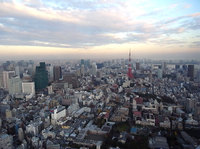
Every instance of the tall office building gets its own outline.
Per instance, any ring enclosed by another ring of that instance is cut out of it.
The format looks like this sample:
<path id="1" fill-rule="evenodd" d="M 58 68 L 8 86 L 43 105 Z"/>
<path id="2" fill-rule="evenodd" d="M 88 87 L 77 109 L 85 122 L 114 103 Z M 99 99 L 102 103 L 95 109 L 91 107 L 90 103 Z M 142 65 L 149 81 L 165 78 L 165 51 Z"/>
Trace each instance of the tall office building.
<path id="1" fill-rule="evenodd" d="M 9 94 L 14 95 L 14 94 L 18 94 L 22 93 L 22 82 L 19 76 L 14 76 L 10 78 L 8 82 L 8 88 Z"/>
<path id="2" fill-rule="evenodd" d="M 0 72 L 0 88 L 1 88 L 5 87 L 3 85 L 3 72 Z"/>
<path id="3" fill-rule="evenodd" d="M 92 75 L 96 76 L 97 72 L 97 67 L 96 63 L 92 63 Z"/>
<path id="4" fill-rule="evenodd" d="M 81 58 L 80 65 L 85 65 L 85 61 L 86 60 L 82 59 Z"/>
<path id="5" fill-rule="evenodd" d="M 194 65 L 188 65 L 188 71 L 187 75 L 190 79 L 192 82 L 194 79 Z"/>
<path id="6" fill-rule="evenodd" d="M 8 88 L 9 79 L 13 76 L 15 76 L 15 71 L 3 71 L 3 86 L 5 89 L 9 89 Z"/>
<path id="7" fill-rule="evenodd" d="M 20 76 L 20 70 L 19 66 L 16 66 L 15 69 L 15 74 L 18 76 Z"/>
<path id="8" fill-rule="evenodd" d="M 86 60 L 84 61 L 84 65 L 86 68 L 90 68 L 91 66 L 89 58 L 88 60 Z"/>
<path id="9" fill-rule="evenodd" d="M 33 75 L 34 73 L 34 65 L 32 64 L 28 64 L 27 70 L 28 72 L 28 74 Z"/>
<path id="10" fill-rule="evenodd" d="M 163 77 L 163 71 L 160 69 L 158 69 L 157 72 L 157 77 L 160 79 L 164 78 Z"/>
<path id="11" fill-rule="evenodd" d="M 175 65 L 175 69 L 178 70 L 180 69 L 180 65 L 176 64 L 178 65 Z"/>
<path id="12" fill-rule="evenodd" d="M 54 66 L 53 73 L 54 71 L 54 81 L 56 81 L 62 79 L 62 70 L 60 66 Z"/>
<path id="13" fill-rule="evenodd" d="M 167 63 L 165 62 L 163 62 L 162 65 L 162 73 L 165 74 L 166 72 L 167 67 Z"/>
<path id="14" fill-rule="evenodd" d="M 197 69 L 197 74 L 196 74 L 198 82 L 200 82 L 200 68 L 198 71 Z"/>
<path id="15" fill-rule="evenodd" d="M 138 62 L 136 62 L 136 70 L 140 70 L 140 63 Z"/>
<path id="16" fill-rule="evenodd" d="M 187 71 L 188 68 L 187 65 L 182 65 L 182 69 L 185 71 Z"/>
<path id="17" fill-rule="evenodd" d="M 85 69 L 84 65 L 81 65 L 80 72 L 83 77 L 85 73 Z"/>
<path id="18" fill-rule="evenodd" d="M 4 67 L 0 66 L 0 88 L 3 88 L 3 68 Z"/>
<path id="19" fill-rule="evenodd" d="M 52 64 L 48 64 L 47 63 L 46 68 L 48 72 L 48 78 L 49 82 L 52 82 L 54 79 L 54 66 L 50 65 Z"/>
<path id="20" fill-rule="evenodd" d="M 35 83 L 35 87 L 36 91 L 42 90 L 43 89 L 47 87 L 48 85 L 48 71 L 47 73 L 45 62 L 40 62 L 40 66 L 38 66 L 37 65 L 34 79 Z"/>

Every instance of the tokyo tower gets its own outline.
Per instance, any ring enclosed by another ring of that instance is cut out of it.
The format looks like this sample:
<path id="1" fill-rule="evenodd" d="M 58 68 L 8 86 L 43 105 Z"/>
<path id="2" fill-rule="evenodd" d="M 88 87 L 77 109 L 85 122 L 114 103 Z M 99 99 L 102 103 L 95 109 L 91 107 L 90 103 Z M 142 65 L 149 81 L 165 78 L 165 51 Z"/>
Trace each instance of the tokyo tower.
<path id="1" fill-rule="evenodd" d="M 127 75 L 129 79 L 132 79 L 133 77 L 131 65 L 131 50 L 129 50 L 129 58 L 128 71 Z"/>

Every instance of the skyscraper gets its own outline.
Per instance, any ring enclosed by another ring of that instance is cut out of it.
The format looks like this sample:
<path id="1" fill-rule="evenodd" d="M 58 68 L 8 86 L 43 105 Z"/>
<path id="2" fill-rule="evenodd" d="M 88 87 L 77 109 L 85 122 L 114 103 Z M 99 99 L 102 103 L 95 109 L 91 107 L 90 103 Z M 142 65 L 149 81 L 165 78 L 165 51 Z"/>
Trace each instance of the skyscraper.
<path id="1" fill-rule="evenodd" d="M 38 66 L 37 65 L 34 79 L 35 83 L 35 87 L 36 91 L 42 90 L 43 89 L 47 87 L 48 83 L 48 71 L 47 73 L 45 62 L 40 62 L 40 66 Z"/>
<path id="2" fill-rule="evenodd" d="M 187 65 L 182 65 L 182 69 L 185 71 L 187 71 Z"/>
<path id="3" fill-rule="evenodd" d="M 80 72 L 83 77 L 85 73 L 85 69 L 84 65 L 81 65 Z"/>
<path id="4" fill-rule="evenodd" d="M 133 77 L 131 65 L 131 51 L 129 51 L 129 58 L 128 71 L 127 75 L 129 79 L 132 79 Z"/>
<path id="5" fill-rule="evenodd" d="M 0 88 L 1 88 L 5 87 L 3 85 L 3 74 L 4 73 L 0 72 Z"/>
<path id="6" fill-rule="evenodd" d="M 175 69 L 178 70 L 180 69 L 180 65 L 176 64 L 178 65 L 175 65 Z"/>
<path id="7" fill-rule="evenodd" d="M 22 82 L 19 76 L 14 76 L 10 78 L 8 82 L 8 88 L 9 94 L 13 95 L 16 94 L 20 94 L 22 91 Z"/>
<path id="8" fill-rule="evenodd" d="M 80 65 L 85 65 L 85 61 L 86 60 L 82 59 L 81 58 Z"/>
<path id="9" fill-rule="evenodd" d="M 54 66 L 53 73 L 54 71 L 54 81 L 60 80 L 62 77 L 62 70 L 60 66 Z"/>
<path id="10" fill-rule="evenodd" d="M 90 68 L 91 64 L 90 66 L 90 60 L 89 59 L 84 61 L 84 65 L 86 68 Z"/>
<path id="11" fill-rule="evenodd" d="M 163 75 L 163 73 L 162 69 L 158 69 L 157 72 L 157 77 L 160 79 L 162 79 Z"/>
<path id="12" fill-rule="evenodd" d="M 3 71 L 3 85 L 5 89 L 8 89 L 8 85 L 9 81 L 10 78 L 15 75 L 15 71 Z"/>
<path id="13" fill-rule="evenodd" d="M 54 66 L 50 65 L 52 64 L 48 64 L 47 63 L 46 68 L 48 72 L 48 78 L 49 82 L 52 82 L 54 79 Z"/>
<path id="14" fill-rule="evenodd" d="M 136 70 L 140 70 L 140 63 L 138 62 L 136 62 Z"/>
<path id="15" fill-rule="evenodd" d="M 92 68 L 91 72 L 92 70 L 92 75 L 96 76 L 97 71 L 97 67 L 96 63 L 92 63 Z"/>
<path id="16" fill-rule="evenodd" d="M 162 67 L 161 65 L 162 69 L 162 73 L 165 74 L 166 72 L 167 67 L 167 63 L 166 62 L 162 62 Z"/>
<path id="17" fill-rule="evenodd" d="M 190 79 L 192 82 L 194 79 L 194 65 L 188 65 L 188 71 L 187 75 Z"/>

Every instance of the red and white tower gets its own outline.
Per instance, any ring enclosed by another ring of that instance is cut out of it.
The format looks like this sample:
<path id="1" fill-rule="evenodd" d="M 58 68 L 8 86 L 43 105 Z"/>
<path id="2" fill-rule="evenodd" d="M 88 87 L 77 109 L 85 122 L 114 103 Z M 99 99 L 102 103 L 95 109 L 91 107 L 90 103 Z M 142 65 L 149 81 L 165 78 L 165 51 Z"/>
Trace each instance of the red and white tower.
<path id="1" fill-rule="evenodd" d="M 127 75 L 129 79 L 132 79 L 134 77 L 132 73 L 131 62 L 131 50 L 129 50 L 129 58 L 128 71 Z"/>

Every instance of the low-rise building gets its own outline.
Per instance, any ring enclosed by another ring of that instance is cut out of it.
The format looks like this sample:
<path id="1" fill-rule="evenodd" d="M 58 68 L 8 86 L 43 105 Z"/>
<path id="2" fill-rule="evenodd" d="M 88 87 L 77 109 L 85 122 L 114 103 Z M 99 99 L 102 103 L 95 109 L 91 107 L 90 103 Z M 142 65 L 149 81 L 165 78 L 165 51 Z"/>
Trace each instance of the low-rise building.
<path id="1" fill-rule="evenodd" d="M 0 134 L 0 145 L 1 149 L 13 149 L 13 137 L 11 135 L 5 134 Z"/>
<path id="2" fill-rule="evenodd" d="M 66 110 L 64 106 L 59 106 L 55 108 L 56 109 L 51 110 L 51 122 L 52 124 L 56 124 L 59 119 L 66 116 Z"/>

